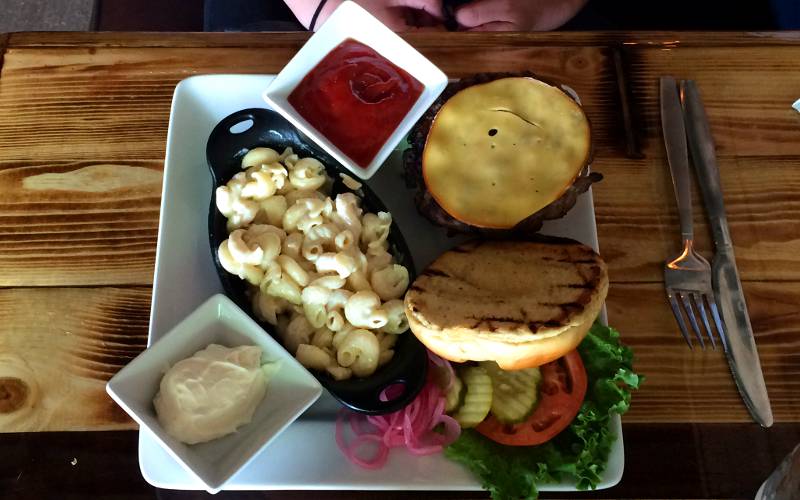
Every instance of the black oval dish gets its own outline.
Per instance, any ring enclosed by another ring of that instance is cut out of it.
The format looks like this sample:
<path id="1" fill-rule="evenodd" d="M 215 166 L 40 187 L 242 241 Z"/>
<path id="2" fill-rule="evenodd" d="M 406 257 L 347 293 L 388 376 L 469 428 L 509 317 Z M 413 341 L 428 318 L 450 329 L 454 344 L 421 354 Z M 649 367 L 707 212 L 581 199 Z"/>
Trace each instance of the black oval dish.
<path id="1" fill-rule="evenodd" d="M 246 294 L 247 282 L 224 270 L 218 259 L 217 248 L 228 236 L 225 217 L 216 209 L 215 193 L 216 187 L 224 185 L 239 171 L 242 157 L 252 148 L 260 146 L 270 147 L 280 152 L 286 147 L 290 147 L 302 157 L 310 156 L 322 161 L 334 181 L 332 196 L 347 191 L 338 174 L 347 171 L 324 151 L 316 146 L 280 115 L 270 110 L 252 108 L 233 113 L 218 123 L 209 137 L 207 145 L 207 160 L 213 180 L 213 188 L 209 214 L 209 240 L 214 263 L 225 293 L 272 336 L 279 340 L 275 327 L 258 319 Z M 407 332 L 399 336 L 392 360 L 368 378 L 337 381 L 323 373 L 312 372 L 326 389 L 340 402 L 355 411 L 367 414 L 381 414 L 396 411 L 410 403 L 423 387 L 426 378 L 427 366 L 426 350 L 413 334 Z M 397 261 L 408 269 L 412 281 L 415 274 L 409 250 L 397 226 L 393 221 L 389 238 L 390 248 Z M 365 183 L 362 188 L 363 209 L 371 212 L 388 211 Z M 404 385 L 403 393 L 390 401 L 380 401 L 379 396 L 384 389 L 395 384 Z M 253 125 L 239 133 L 231 132 L 231 127 L 241 127 L 250 121 Z"/>

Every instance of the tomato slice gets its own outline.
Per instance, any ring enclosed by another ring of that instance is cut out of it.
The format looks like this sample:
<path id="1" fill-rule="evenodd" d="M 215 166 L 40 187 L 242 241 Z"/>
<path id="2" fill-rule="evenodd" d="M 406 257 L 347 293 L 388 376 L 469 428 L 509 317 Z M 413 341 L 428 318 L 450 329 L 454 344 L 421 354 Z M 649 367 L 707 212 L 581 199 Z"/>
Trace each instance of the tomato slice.
<path id="1" fill-rule="evenodd" d="M 493 441 L 509 446 L 530 446 L 547 442 L 567 427 L 576 416 L 583 402 L 587 389 L 587 378 L 584 366 L 577 350 L 573 350 L 563 357 L 541 366 L 542 379 L 539 389 L 540 400 L 536 409 L 526 421 L 516 424 L 504 424 L 491 415 L 477 426 L 476 430 Z"/>

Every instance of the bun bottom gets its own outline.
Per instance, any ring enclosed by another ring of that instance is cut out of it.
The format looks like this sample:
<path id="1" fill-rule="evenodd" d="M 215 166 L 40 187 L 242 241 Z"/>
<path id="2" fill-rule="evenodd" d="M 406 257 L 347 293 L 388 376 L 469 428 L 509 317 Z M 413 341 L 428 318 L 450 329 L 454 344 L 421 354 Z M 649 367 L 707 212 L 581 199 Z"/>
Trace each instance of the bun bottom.
<path id="1" fill-rule="evenodd" d="M 467 329 L 458 328 L 441 330 L 434 330 L 424 326 L 411 314 L 407 314 L 410 328 L 416 337 L 430 350 L 441 357 L 453 362 L 478 361 L 495 361 L 503 370 L 517 370 L 540 366 L 563 356 L 577 347 L 587 334 L 600 310 L 602 301 L 582 315 L 583 321 L 574 325 L 570 325 L 557 335 L 520 343 L 511 343 L 493 339 L 489 336 L 470 335 Z"/>

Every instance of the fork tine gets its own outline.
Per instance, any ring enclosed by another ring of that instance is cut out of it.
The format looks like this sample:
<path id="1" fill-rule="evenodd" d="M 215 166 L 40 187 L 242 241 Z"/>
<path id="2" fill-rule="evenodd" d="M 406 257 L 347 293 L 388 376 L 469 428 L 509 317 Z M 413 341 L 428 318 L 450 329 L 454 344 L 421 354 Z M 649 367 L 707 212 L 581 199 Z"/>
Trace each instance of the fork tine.
<path id="1" fill-rule="evenodd" d="M 703 301 L 703 295 L 696 293 L 692 293 L 691 296 L 693 301 L 696 308 L 699 312 L 708 337 L 710 340 L 712 345 L 712 349 L 716 350 L 716 343 L 707 315 L 706 311 L 706 307 Z"/>
<path id="2" fill-rule="evenodd" d="M 725 329 L 724 330 L 724 325 L 719 315 L 717 306 L 713 297 L 711 296 L 706 296 L 707 301 L 708 301 L 718 334 L 720 339 L 722 343 L 724 352 L 728 353 L 727 337 L 727 333 Z"/>
<path id="3" fill-rule="evenodd" d="M 681 313 L 679 305 L 672 291 L 668 289 L 667 292 L 668 299 L 673 312 L 673 314 L 677 322 L 683 337 L 690 349 L 693 349 L 693 345 L 689 336 L 685 322 Z"/>
<path id="4" fill-rule="evenodd" d="M 677 293 L 679 296 L 683 304 L 688 318 L 701 347 L 701 349 L 705 349 L 705 343 L 702 336 L 702 333 L 697 323 L 694 311 L 689 298 L 688 294 Z"/>

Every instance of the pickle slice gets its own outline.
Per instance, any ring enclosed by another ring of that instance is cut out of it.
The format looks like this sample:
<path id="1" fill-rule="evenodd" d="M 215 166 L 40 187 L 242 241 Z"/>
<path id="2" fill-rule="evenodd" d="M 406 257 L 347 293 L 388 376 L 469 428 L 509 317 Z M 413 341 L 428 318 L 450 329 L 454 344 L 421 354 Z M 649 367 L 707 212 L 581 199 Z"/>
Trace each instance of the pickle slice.
<path id="1" fill-rule="evenodd" d="M 477 426 L 480 422 L 484 420 L 490 411 L 492 403 L 492 381 L 485 369 L 479 366 L 471 366 L 460 370 L 461 377 L 466 387 L 466 391 L 463 403 L 453 415 L 462 428 L 469 428 Z"/>
<path id="2" fill-rule="evenodd" d="M 485 369 L 491 380 L 493 392 L 491 412 L 501 423 L 513 424 L 522 422 L 530 416 L 537 406 L 538 400 L 538 385 L 542 377 L 538 367 L 520 370 L 507 371 L 502 369 L 494 362 L 481 362 L 480 366 Z"/>
<path id="3" fill-rule="evenodd" d="M 460 378 L 454 374 L 453 383 L 446 395 L 445 412 L 449 414 L 463 405 L 464 397 L 465 399 L 466 388 Z"/>

